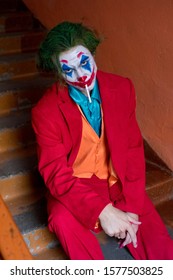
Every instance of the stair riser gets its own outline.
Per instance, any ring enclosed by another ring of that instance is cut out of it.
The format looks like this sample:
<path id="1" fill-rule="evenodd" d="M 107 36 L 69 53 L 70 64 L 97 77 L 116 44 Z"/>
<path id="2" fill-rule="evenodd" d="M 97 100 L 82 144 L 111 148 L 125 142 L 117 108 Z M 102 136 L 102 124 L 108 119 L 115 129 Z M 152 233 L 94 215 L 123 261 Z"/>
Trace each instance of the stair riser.
<path id="1" fill-rule="evenodd" d="M 152 201 L 155 206 L 159 205 L 159 204 L 171 199 L 173 199 L 173 179 L 166 182 L 159 184 L 156 185 L 152 187 L 149 188 L 151 189 L 147 189 L 147 192 Z"/>
<path id="2" fill-rule="evenodd" d="M 36 89 L 13 91 L 9 91 L 5 92 L 0 95 L 0 112 L 2 115 L 5 114 L 9 113 L 15 109 L 15 110 L 19 110 L 33 106 L 41 97 L 42 96 L 45 89 L 38 88 Z"/>
<path id="3" fill-rule="evenodd" d="M 17 175 L 6 177 L 8 178 L 1 179 L 0 189 L 0 193 L 4 200 L 7 202 L 20 197 L 29 195 L 33 193 L 35 193 L 38 188 L 39 183 L 37 178 L 34 172 L 26 172 L 28 173 L 19 174 L 15 174 Z"/>
<path id="4" fill-rule="evenodd" d="M 0 19 L 0 32 L 2 33 L 9 32 L 13 32 L 28 31 L 32 30 L 33 26 L 33 17 L 29 14 L 20 13 L 22 14 L 15 13 L 17 14 L 11 15 L 13 14 L 6 16 L 1 16 Z"/>
<path id="5" fill-rule="evenodd" d="M 32 51 L 37 50 L 40 43 L 44 36 L 43 33 L 35 33 L 37 34 L 32 34 L 19 36 L 19 35 L 15 37 L 4 37 L 0 38 L 0 55 L 15 53 L 17 53 L 22 52 L 20 53 Z"/>
<path id="6" fill-rule="evenodd" d="M 4 63 L 6 62 L 1 63 L 0 68 L 0 81 L 10 80 L 23 77 L 32 76 L 37 73 L 37 71 L 34 58 L 29 58 L 31 59 L 20 61 L 14 61 L 10 63 Z"/>
<path id="7" fill-rule="evenodd" d="M 0 132 L 0 151 L 1 153 L 7 151 L 17 149 L 23 147 L 25 147 L 35 142 L 35 137 L 31 124 L 27 124 L 27 125 L 13 129 L 6 129 Z"/>

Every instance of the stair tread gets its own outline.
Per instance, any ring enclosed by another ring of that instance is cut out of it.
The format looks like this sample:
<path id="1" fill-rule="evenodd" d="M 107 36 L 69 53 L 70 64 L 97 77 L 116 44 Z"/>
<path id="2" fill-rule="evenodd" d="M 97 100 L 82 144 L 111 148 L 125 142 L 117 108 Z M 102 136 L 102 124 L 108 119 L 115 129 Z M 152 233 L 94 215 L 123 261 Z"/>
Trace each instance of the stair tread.
<path id="1" fill-rule="evenodd" d="M 30 124 L 31 122 L 31 110 L 27 108 L 28 109 L 25 109 L 17 111 L 11 111 L 9 114 L 1 115 L 0 120 L 0 131 L 2 130 L 13 129 L 22 126 L 26 124 Z"/>
<path id="2" fill-rule="evenodd" d="M 25 234 L 39 228 L 45 228 L 43 227 L 47 226 L 47 218 L 46 201 L 44 197 L 40 199 L 29 205 L 26 206 L 22 212 L 13 216 L 14 219 L 20 230 L 22 234 Z"/>
<path id="3" fill-rule="evenodd" d="M 52 84 L 54 81 L 53 77 L 52 77 L 48 75 L 40 75 L 37 73 L 38 74 L 28 77 L 20 78 L 13 80 L 8 81 L 8 84 L 7 81 L 1 81 L 0 84 L 0 95 L 1 95 L 6 93 L 6 91 L 13 90 L 20 90 L 36 88 L 43 88 L 48 86 Z"/>
<path id="4" fill-rule="evenodd" d="M 33 205 L 43 199 L 44 201 L 45 188 L 44 188 L 42 183 L 40 179 L 40 185 L 35 187 L 35 192 L 25 195 L 17 197 L 14 199 L 13 199 L 6 201 L 6 203 L 11 212 L 13 216 L 21 214 L 24 212 L 28 211 L 29 208 L 30 210 L 31 205 Z"/>
<path id="5" fill-rule="evenodd" d="M 8 176 L 13 176 L 20 173 L 24 173 L 30 170 L 34 170 L 36 168 L 37 164 L 37 160 L 36 149 L 35 145 L 31 145 L 26 148 L 25 147 L 20 149 L 9 151 L 2 153 L 0 159 L 0 179 L 4 179 L 10 177 Z"/>
<path id="6" fill-rule="evenodd" d="M 173 199 L 169 199 L 171 200 L 168 200 L 162 203 L 158 204 L 156 208 L 157 208 L 157 210 L 162 218 L 165 224 L 169 226 L 172 230 L 173 233 Z M 172 235 L 173 237 L 173 234 Z"/>
<path id="7" fill-rule="evenodd" d="M 34 30 L 25 31 L 21 30 L 23 31 L 10 32 L 6 33 L 7 32 L 1 33 L 0 34 L 0 38 L 11 38 L 15 37 L 28 36 L 36 35 L 36 36 L 40 34 L 45 34 L 45 30 L 41 30 L 35 29 L 37 30 L 32 29 Z"/>
<path id="8" fill-rule="evenodd" d="M 26 60 L 26 61 L 31 59 L 35 59 L 36 54 L 34 53 L 36 52 L 31 51 L 33 52 L 25 53 L 21 53 L 9 54 L 1 55 L 0 58 L 0 62 L 1 64 L 6 63 L 11 63 L 19 61 L 23 61 Z"/>
<path id="9" fill-rule="evenodd" d="M 31 15 L 30 11 L 17 11 L 11 10 L 13 11 L 5 11 L 2 13 L 0 13 L 0 18 L 3 17 L 1 18 L 12 17 L 18 17 L 16 18 L 23 16 L 28 16 L 32 17 L 32 13 Z"/>
<path id="10" fill-rule="evenodd" d="M 0 33 L 5 32 L 10 32 L 24 30 L 28 30 L 28 31 L 33 29 L 35 30 L 40 29 L 44 28 L 43 27 L 39 21 L 32 15 L 30 11 L 26 10 L 22 11 L 11 10 L 11 11 L 7 9 L 8 10 L 1 11 L 0 16 Z"/>
<path id="11" fill-rule="evenodd" d="M 165 169 L 159 166 L 149 162 L 146 162 L 146 189 L 147 189 L 151 188 L 157 184 L 159 184 L 165 182 L 173 181 L 173 176 L 172 172 L 169 171 L 171 170 Z"/>
<path id="12" fill-rule="evenodd" d="M 60 247 L 62 246 L 57 246 L 59 247 L 51 248 L 52 249 L 46 248 L 46 249 L 41 251 L 41 253 L 34 255 L 34 259 L 37 260 L 67 260 L 69 259 L 62 248 Z"/>
<path id="13" fill-rule="evenodd" d="M 5 55 L 0 56 L 0 80 L 8 80 L 15 79 L 21 77 L 32 76 L 36 74 L 38 72 L 36 68 L 36 64 L 35 62 L 36 56 L 34 52 L 23 52 L 25 53 L 20 53 Z"/>
<path id="14" fill-rule="evenodd" d="M 45 35 L 45 31 L 41 30 L 37 29 L 39 30 L 31 30 L 28 32 L 24 31 L 16 32 L 9 32 L 8 34 L 4 32 L 5 33 L 1 32 L 0 35 L 0 55 L 7 55 L 19 53 L 30 53 L 37 50 L 39 47 L 40 43 L 43 39 Z"/>

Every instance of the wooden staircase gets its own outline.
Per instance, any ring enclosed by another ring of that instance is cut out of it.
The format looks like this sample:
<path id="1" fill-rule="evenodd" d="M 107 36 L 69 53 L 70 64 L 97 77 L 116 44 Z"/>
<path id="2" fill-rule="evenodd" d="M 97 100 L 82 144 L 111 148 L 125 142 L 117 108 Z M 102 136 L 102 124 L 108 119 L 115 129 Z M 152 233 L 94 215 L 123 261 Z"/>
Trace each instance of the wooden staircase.
<path id="1" fill-rule="evenodd" d="M 51 77 L 44 77 L 38 74 L 35 64 L 35 55 L 39 44 L 45 34 L 45 30 L 20 1 L 1 0 L 0 25 L 0 156 L 0 193 L 10 210 L 17 225 L 20 230 L 27 245 L 31 253 L 35 259 L 67 259 L 56 237 L 47 230 L 47 216 L 44 197 L 45 189 L 43 182 L 37 170 L 37 162 L 35 138 L 31 125 L 30 114 L 32 106 L 37 102 L 45 90 L 52 82 Z M 159 211 L 172 236 L 173 234 L 173 174 L 155 154 L 145 142 L 146 163 L 147 167 L 146 177 L 147 179 L 147 191 Z M 109 247 L 111 243 L 111 239 L 102 234 L 98 237 L 107 259 L 130 259 L 129 253 L 124 252 L 121 256 L 117 250 L 115 256 L 109 255 Z"/>

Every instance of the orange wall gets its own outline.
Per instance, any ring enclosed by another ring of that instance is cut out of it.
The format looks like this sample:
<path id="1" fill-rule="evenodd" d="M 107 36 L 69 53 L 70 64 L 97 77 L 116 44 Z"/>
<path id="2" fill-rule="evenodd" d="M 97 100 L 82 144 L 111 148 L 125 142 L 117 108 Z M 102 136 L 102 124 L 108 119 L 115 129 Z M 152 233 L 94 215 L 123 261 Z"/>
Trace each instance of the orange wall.
<path id="1" fill-rule="evenodd" d="M 151 146 L 173 171 L 173 32 L 173 1 L 169 0 L 93 0 L 88 0 L 84 1 L 78 0 L 50 0 L 52 1 L 44 0 L 39 1 L 35 0 L 23 0 L 35 15 L 47 28 L 51 28 L 58 23 L 65 20 L 74 21 L 81 21 L 85 24 L 97 30 L 104 35 L 105 40 L 100 46 L 96 57 L 97 63 L 100 69 L 116 73 L 121 75 L 130 77 L 133 81 L 135 85 L 137 96 L 137 116 L 143 136 Z"/>

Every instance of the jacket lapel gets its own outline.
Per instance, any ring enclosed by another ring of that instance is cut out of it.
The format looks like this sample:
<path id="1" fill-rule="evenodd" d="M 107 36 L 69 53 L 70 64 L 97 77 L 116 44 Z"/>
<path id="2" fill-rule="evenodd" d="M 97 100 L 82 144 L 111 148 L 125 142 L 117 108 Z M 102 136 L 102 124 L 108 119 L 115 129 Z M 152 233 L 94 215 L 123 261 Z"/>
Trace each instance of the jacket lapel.
<path id="1" fill-rule="evenodd" d="M 60 88 L 58 95 L 58 105 L 65 119 L 71 136 L 72 144 L 73 147 L 69 158 L 69 164 L 73 164 L 74 161 L 78 152 L 80 145 L 82 133 L 82 121 L 80 113 L 77 106 L 74 102 L 70 97 L 68 92 L 68 88 L 66 87 L 62 88 Z M 65 140 L 68 141 L 68 139 Z"/>

